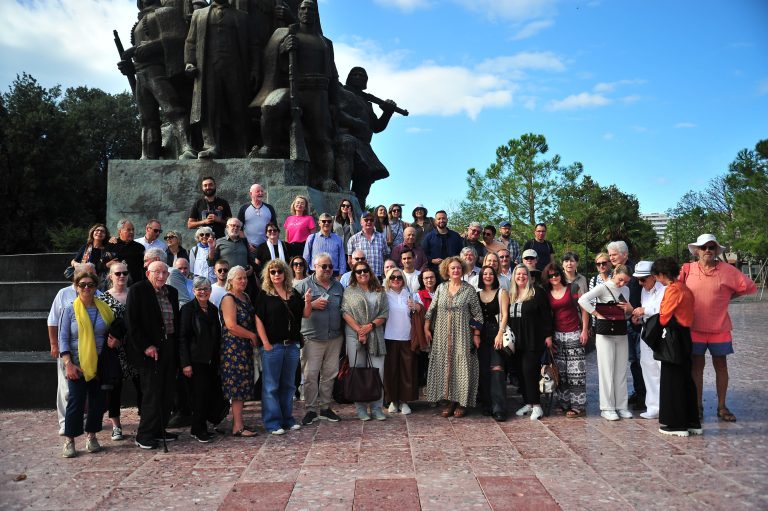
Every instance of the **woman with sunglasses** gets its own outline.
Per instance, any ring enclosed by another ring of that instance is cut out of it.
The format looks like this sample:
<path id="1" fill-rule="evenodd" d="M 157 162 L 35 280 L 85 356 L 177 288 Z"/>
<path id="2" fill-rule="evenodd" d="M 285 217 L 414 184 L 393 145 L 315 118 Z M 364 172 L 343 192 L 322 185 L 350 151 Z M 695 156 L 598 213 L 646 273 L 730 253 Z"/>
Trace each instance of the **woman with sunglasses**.
<path id="1" fill-rule="evenodd" d="M 296 389 L 295 379 L 300 357 L 301 333 L 302 318 L 308 318 L 312 310 L 312 294 L 309 288 L 302 298 L 294 288 L 290 270 L 282 259 L 274 259 L 267 262 L 262 273 L 262 292 L 256 305 L 256 328 L 262 347 L 260 351 L 262 370 L 262 417 L 265 430 L 274 435 L 281 435 L 302 428 L 292 415 L 293 407 L 293 400 Z"/>
<path id="2" fill-rule="evenodd" d="M 257 270 L 256 274 L 260 274 L 261 270 L 268 261 L 275 259 L 280 259 L 287 263 L 288 259 L 288 247 L 279 238 L 280 230 L 276 223 L 269 221 L 265 230 L 266 238 L 265 242 L 257 246 L 255 254 L 255 261 L 257 266 Z"/>
<path id="3" fill-rule="evenodd" d="M 343 199 L 340 204 L 333 221 L 333 231 L 342 239 L 346 252 L 347 250 L 349 238 L 356 233 L 360 231 L 361 227 L 359 222 L 356 218 L 353 209 L 352 203 L 347 199 Z M 348 252 L 346 254 L 348 257 L 352 254 Z"/>
<path id="4" fill-rule="evenodd" d="M 633 307 L 629 302 L 629 290 L 626 286 L 631 278 L 628 268 L 620 264 L 613 269 L 613 275 L 608 280 L 592 289 L 578 299 L 578 304 L 589 314 L 596 318 L 595 328 L 601 416 L 606 420 L 613 421 L 632 418 L 633 414 L 628 409 L 628 397 L 627 384 L 628 362 L 627 317 L 633 312 Z"/>
<path id="5" fill-rule="evenodd" d="M 211 227 L 205 226 L 197 229 L 195 233 L 196 244 L 189 250 L 189 260 L 190 270 L 193 275 L 208 278 L 212 284 L 216 282 L 216 274 L 213 266 L 209 266 L 208 261 L 208 257 L 209 247 L 208 240 L 214 237 L 214 232 Z"/>
<path id="6" fill-rule="evenodd" d="M 479 367 L 476 351 L 480 344 L 480 333 L 483 317 L 477 294 L 474 287 L 462 280 L 466 268 L 464 262 L 456 256 L 449 256 L 440 263 L 440 274 L 444 281 L 439 285 L 425 317 L 425 336 L 431 346 L 426 392 L 428 401 L 436 403 L 442 400 L 448 401 L 448 405 L 442 412 L 442 416 L 460 418 L 466 415 L 468 407 L 475 406 L 478 385 Z M 434 324 L 434 337 L 432 330 Z"/>
<path id="7" fill-rule="evenodd" d="M 98 276 L 89 272 L 78 273 L 74 278 L 77 296 L 73 303 L 64 308 L 59 324 L 58 337 L 59 351 L 65 367 L 69 394 L 65 416 L 63 458 L 76 457 L 75 438 L 86 432 L 86 450 L 91 453 L 101 450 L 96 433 L 102 430 L 102 419 L 104 408 L 103 393 L 98 375 L 98 366 L 99 356 L 105 345 L 116 348 L 117 340 L 108 335 L 109 327 L 114 319 L 114 314 L 106 303 L 95 298 Z M 83 417 L 87 405 L 87 418 Z"/>
<path id="8" fill-rule="evenodd" d="M 245 269 L 240 266 L 234 266 L 227 272 L 226 287 L 227 293 L 222 299 L 220 305 L 220 321 L 222 325 L 222 334 L 220 371 L 224 396 L 231 401 L 233 425 L 232 435 L 236 437 L 252 437 L 258 434 L 244 425 L 243 414 L 244 401 L 254 398 L 254 367 L 253 350 L 256 345 L 257 337 L 255 326 L 255 310 L 247 293 L 248 279 Z"/>
<path id="9" fill-rule="evenodd" d="M 176 231 L 170 230 L 165 234 L 164 239 L 167 245 L 166 252 L 166 262 L 169 267 L 173 267 L 175 261 L 179 258 L 183 258 L 189 260 L 189 256 L 188 252 L 181 244 L 181 237 Z"/>
<path id="10" fill-rule="evenodd" d="M 302 256 L 294 256 L 290 258 L 289 264 L 293 277 L 293 281 L 298 281 L 307 278 L 308 272 L 307 263 Z"/>
<path id="11" fill-rule="evenodd" d="M 410 414 L 411 410 L 408 401 L 417 401 L 419 388 L 418 383 L 418 355 L 411 350 L 411 315 L 420 310 L 422 306 L 415 300 L 414 295 L 406 284 L 402 269 L 394 268 L 385 273 L 385 287 L 389 311 L 384 333 L 386 348 L 386 354 L 384 364 L 384 402 L 390 402 L 388 410 L 391 415 L 399 411 L 404 415 Z"/>
<path id="12" fill-rule="evenodd" d="M 109 418 L 112 423 L 112 441 L 124 440 L 120 418 L 122 386 L 122 381 L 129 379 L 133 382 L 136 392 L 137 407 L 140 413 L 141 408 L 142 394 L 137 370 L 129 361 L 125 350 L 124 339 L 117 339 L 117 347 L 120 366 L 122 373 L 122 378 L 116 380 L 113 389 L 107 394 L 107 405 Z M 116 262 L 111 265 L 109 272 L 109 289 L 99 297 L 108 305 L 115 315 L 115 319 L 120 319 L 124 317 L 127 297 L 129 273 L 127 266 L 124 262 Z"/>
<path id="13" fill-rule="evenodd" d="M 183 375 L 191 381 L 192 399 L 192 413 L 191 436 L 204 444 L 212 441 L 213 435 L 208 430 L 207 421 L 215 425 L 225 418 L 229 407 L 222 394 L 219 373 L 221 338 L 221 331 L 218 308 L 209 300 L 212 288 L 210 281 L 204 277 L 195 277 L 193 283 L 194 299 L 182 306 L 180 312 L 179 357 Z"/>
<path id="14" fill-rule="evenodd" d="M 386 352 L 386 346 L 383 326 L 388 316 L 388 300 L 379 282 L 366 261 L 353 263 L 352 270 L 352 278 L 349 285 L 345 290 L 341 306 L 342 316 L 346 324 L 345 331 L 346 349 L 350 364 L 355 367 L 367 367 L 369 356 L 372 366 L 378 368 L 380 377 L 384 381 L 384 368 Z M 355 403 L 358 418 L 362 421 L 368 421 L 372 417 L 379 421 L 387 419 L 382 410 L 383 394 L 376 401 Z"/>
<path id="15" fill-rule="evenodd" d="M 585 348 L 589 335 L 588 313 L 579 307 L 577 301 L 579 296 L 571 285 L 567 283 L 564 270 L 555 262 L 550 262 L 542 272 L 546 281 L 543 287 L 547 290 L 554 320 L 554 335 L 553 340 L 554 358 L 560 376 L 559 387 L 556 394 L 563 412 L 569 419 L 584 416 L 586 405 L 586 375 Z"/>
<path id="16" fill-rule="evenodd" d="M 494 420 L 501 422 L 506 421 L 507 417 L 506 396 L 506 361 L 502 350 L 503 346 L 503 335 L 508 321 L 509 299 L 507 291 L 501 287 L 496 270 L 492 266 L 484 265 L 481 270 L 478 296 L 483 315 L 483 327 L 481 331 L 481 343 L 478 349 L 479 373 L 479 384 L 478 397 L 482 404 L 483 414 L 493 416 Z M 488 253 L 486 259 L 490 256 L 496 254 Z"/>
<path id="17" fill-rule="evenodd" d="M 310 205 L 308 197 L 297 195 L 292 202 L 290 209 L 291 214 L 287 216 L 284 222 L 284 228 L 286 233 L 285 240 L 288 246 L 289 256 L 298 255 L 302 255 L 304 251 L 304 246 L 307 239 L 311 233 L 315 232 L 317 227 L 314 219 L 310 212 Z"/>
<path id="18" fill-rule="evenodd" d="M 389 225 L 393 240 L 391 246 L 392 247 L 400 245 L 404 242 L 404 229 L 409 225 L 401 220 L 402 214 L 402 206 L 399 204 L 392 204 L 389 208 Z"/>

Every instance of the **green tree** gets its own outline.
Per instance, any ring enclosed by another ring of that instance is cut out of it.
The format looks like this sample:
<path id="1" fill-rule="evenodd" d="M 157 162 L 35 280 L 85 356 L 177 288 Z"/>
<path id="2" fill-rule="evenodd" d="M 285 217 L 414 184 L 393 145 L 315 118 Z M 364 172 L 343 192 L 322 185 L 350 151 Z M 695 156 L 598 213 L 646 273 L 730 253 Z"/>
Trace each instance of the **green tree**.
<path id="1" fill-rule="evenodd" d="M 561 167 L 559 154 L 550 159 L 542 158 L 550 150 L 544 136 L 528 133 L 497 148 L 495 161 L 482 173 L 473 168 L 468 170 L 466 180 L 468 188 L 467 196 L 451 214 L 449 218 L 452 226 L 462 230 L 471 220 L 498 225 L 500 221 L 507 220 L 512 224 L 513 236 L 520 238 L 530 237 L 532 228 L 537 222 L 549 217 L 555 207 L 555 192 L 559 186 L 578 177 L 582 170 L 581 164 L 575 163 L 568 167 Z"/>
<path id="2" fill-rule="evenodd" d="M 731 164 L 725 180 L 730 187 L 733 195 L 734 209 L 734 234 L 733 248 L 744 254 L 762 258 L 768 256 L 768 183 L 768 140 L 762 140 L 757 143 L 754 151 L 742 150 Z"/>

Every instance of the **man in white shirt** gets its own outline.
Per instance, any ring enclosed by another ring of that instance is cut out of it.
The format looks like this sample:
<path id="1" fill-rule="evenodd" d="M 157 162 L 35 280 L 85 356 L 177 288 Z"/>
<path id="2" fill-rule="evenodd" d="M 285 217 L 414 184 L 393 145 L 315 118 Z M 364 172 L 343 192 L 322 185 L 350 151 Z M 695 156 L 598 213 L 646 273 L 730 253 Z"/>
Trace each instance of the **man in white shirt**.
<path id="1" fill-rule="evenodd" d="M 641 294 L 641 306 L 634 309 L 632 315 L 632 323 L 640 324 L 660 311 L 660 305 L 666 288 L 650 274 L 652 261 L 640 261 L 635 267 L 633 275 L 642 287 Z M 646 389 L 645 401 L 646 411 L 640 414 L 641 418 L 650 419 L 658 418 L 659 408 L 660 363 L 654 359 L 652 350 L 645 342 L 640 341 L 640 362 L 642 369 L 642 374 Z"/>
<path id="2" fill-rule="evenodd" d="M 464 247 L 458 256 L 465 262 L 465 265 L 472 269 L 463 275 L 462 280 L 463 280 L 471 285 L 477 290 L 479 290 L 479 280 L 480 268 L 476 265 L 477 257 L 477 253 L 473 247 Z"/>
<path id="3" fill-rule="evenodd" d="M 415 255 L 412 249 L 406 248 L 401 251 L 400 258 L 401 265 L 403 269 L 403 273 L 407 286 L 411 293 L 414 293 L 419 290 L 420 286 L 418 281 L 418 277 L 421 272 L 415 268 Z"/>
<path id="4" fill-rule="evenodd" d="M 145 247 L 145 250 L 152 248 L 158 248 L 164 251 L 168 248 L 166 244 L 161 238 L 160 235 L 162 232 L 161 223 L 156 219 L 150 219 L 145 226 L 145 236 L 137 239 L 135 241 L 141 244 Z"/>

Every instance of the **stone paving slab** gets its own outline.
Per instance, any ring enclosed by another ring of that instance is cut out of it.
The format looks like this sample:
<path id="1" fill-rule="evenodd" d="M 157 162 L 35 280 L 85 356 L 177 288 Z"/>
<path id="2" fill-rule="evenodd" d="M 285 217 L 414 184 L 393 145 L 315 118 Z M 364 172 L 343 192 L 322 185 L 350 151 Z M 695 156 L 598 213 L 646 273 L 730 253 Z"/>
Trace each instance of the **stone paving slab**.
<path id="1" fill-rule="evenodd" d="M 638 418 L 610 423 L 599 418 L 595 356 L 588 356 L 588 416 L 574 420 L 554 415 L 535 422 L 516 417 L 502 424 L 475 413 L 463 419 L 443 419 L 439 409 L 419 401 L 409 416 L 397 414 L 384 421 L 356 421 L 353 405 L 334 407 L 344 420 L 335 424 L 323 421 L 280 437 L 266 435 L 260 425 L 259 403 L 246 405 L 246 424 L 259 425 L 260 436 L 248 439 L 219 435 L 212 444 L 199 444 L 182 429 L 180 441 L 169 443 L 169 453 L 139 450 L 132 444 L 138 421 L 135 409 L 124 408 L 122 418 L 127 441 L 110 442 L 107 424 L 100 436 L 104 451 L 67 460 L 60 458 L 62 439 L 56 435 L 55 411 L 6 411 L 0 413 L 0 510 L 116 509 L 147 510 L 368 510 L 550 510 L 642 510 L 651 509 L 710 510 L 768 509 L 768 407 L 766 333 L 768 329 L 768 303 L 751 302 L 732 305 L 737 353 L 729 358 L 730 376 L 729 406 L 739 419 L 735 424 L 717 422 L 713 372 L 709 364 L 706 370 L 704 436 L 683 438 L 659 435 L 657 422 Z M 510 409 L 521 402 L 510 386 Z M 296 402 L 295 416 L 303 417 L 303 403 Z M 85 442 L 79 438 L 76 446 L 82 450 Z"/>

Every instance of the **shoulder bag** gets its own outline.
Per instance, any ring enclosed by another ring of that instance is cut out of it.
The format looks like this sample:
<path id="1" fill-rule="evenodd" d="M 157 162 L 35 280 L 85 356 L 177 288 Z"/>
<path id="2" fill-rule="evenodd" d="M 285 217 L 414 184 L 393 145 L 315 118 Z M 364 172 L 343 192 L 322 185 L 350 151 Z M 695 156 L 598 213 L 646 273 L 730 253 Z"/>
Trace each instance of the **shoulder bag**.
<path id="1" fill-rule="evenodd" d="M 361 402 L 363 403 L 377 401 L 382 395 L 383 384 L 378 369 L 373 367 L 367 345 L 365 345 L 365 349 L 367 361 L 367 367 L 356 367 L 357 349 L 355 352 L 355 359 L 353 364 L 349 368 L 349 373 L 344 382 L 344 397 L 351 402 Z"/>
<path id="2" fill-rule="evenodd" d="M 617 305 L 615 297 L 608 286 L 603 284 L 614 300 L 606 303 L 597 303 L 594 309 L 606 319 L 596 319 L 595 324 L 595 333 L 598 335 L 627 335 L 627 320 L 623 309 Z"/>

